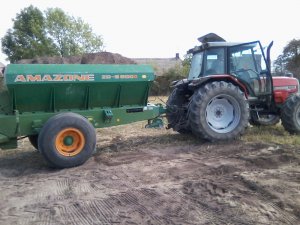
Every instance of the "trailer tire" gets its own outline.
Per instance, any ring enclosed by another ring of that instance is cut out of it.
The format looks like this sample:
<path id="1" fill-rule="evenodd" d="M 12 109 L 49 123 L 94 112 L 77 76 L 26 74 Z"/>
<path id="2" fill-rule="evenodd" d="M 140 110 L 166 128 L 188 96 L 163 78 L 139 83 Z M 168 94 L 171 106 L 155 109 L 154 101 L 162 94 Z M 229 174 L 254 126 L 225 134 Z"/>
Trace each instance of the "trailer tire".
<path id="1" fill-rule="evenodd" d="M 96 144 L 96 133 L 94 128 L 88 120 L 84 117 L 78 114 L 72 113 L 62 113 L 52 117 L 46 122 L 42 128 L 38 138 L 38 147 L 40 151 L 46 160 L 52 167 L 59 168 L 66 168 L 78 166 L 84 163 L 92 154 L 95 148 Z"/>
<path id="2" fill-rule="evenodd" d="M 293 94 L 288 97 L 282 107 L 282 113 L 281 118 L 282 124 L 286 131 L 287 131 L 291 134 L 300 134 L 300 94 L 296 93 L 298 94 Z"/>
<path id="3" fill-rule="evenodd" d="M 28 136 L 29 141 L 34 148 L 38 150 L 38 135 L 32 135 Z"/>
<path id="4" fill-rule="evenodd" d="M 239 88 L 230 82 L 220 81 L 213 81 L 215 82 L 208 83 L 196 90 L 189 105 L 189 123 L 193 133 L 197 137 L 206 139 L 210 141 L 225 141 L 234 139 L 243 134 L 248 124 L 249 116 L 249 106 L 244 94 Z"/>
<path id="5" fill-rule="evenodd" d="M 168 126 L 169 128 L 173 128 L 173 130 L 179 132 L 177 133 L 184 134 L 191 133 L 191 131 L 188 126 L 184 127 L 177 128 L 179 123 L 180 124 L 182 119 L 184 119 L 183 123 L 187 123 L 187 119 L 183 108 L 182 107 L 187 101 L 185 97 L 184 91 L 177 88 L 174 88 L 168 99 L 166 104 L 167 108 L 166 115 L 168 122 Z"/>

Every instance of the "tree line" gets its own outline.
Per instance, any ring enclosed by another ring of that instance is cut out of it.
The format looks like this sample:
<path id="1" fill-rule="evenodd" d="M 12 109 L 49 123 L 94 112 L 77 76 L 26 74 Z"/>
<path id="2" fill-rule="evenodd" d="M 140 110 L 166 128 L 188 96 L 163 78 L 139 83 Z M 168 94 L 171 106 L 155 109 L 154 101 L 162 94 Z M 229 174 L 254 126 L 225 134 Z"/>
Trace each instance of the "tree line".
<path id="1" fill-rule="evenodd" d="M 8 59 L 12 64 L 22 59 L 29 59 L 40 56 L 59 56 L 63 57 L 77 55 L 84 53 L 89 53 L 98 52 L 103 50 L 103 40 L 101 36 L 94 33 L 89 24 L 84 22 L 81 18 L 72 17 L 59 8 L 50 8 L 43 12 L 32 5 L 20 11 L 13 20 L 13 27 L 7 31 L 6 35 L 1 40 L 3 53 L 7 55 Z"/>
<path id="2" fill-rule="evenodd" d="M 282 54 L 280 54 L 274 62 L 274 69 L 275 75 L 282 76 L 291 73 L 297 78 L 300 79 L 300 39 L 294 39 L 290 41 L 289 41 L 287 45 L 284 48 Z"/>

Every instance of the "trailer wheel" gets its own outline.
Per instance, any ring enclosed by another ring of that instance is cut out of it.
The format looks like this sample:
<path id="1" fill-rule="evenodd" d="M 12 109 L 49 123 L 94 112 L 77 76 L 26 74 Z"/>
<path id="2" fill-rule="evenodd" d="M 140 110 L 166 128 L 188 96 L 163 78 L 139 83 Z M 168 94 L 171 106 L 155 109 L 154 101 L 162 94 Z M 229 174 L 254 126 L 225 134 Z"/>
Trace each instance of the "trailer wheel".
<path id="1" fill-rule="evenodd" d="M 175 88 L 170 95 L 168 99 L 166 104 L 167 108 L 166 115 L 168 122 L 168 127 L 173 129 L 175 131 L 182 134 L 186 134 L 191 132 L 188 126 L 186 125 L 187 123 L 186 113 L 183 107 L 182 108 L 183 104 L 187 102 L 183 91 L 182 91 L 177 88 Z M 184 127 L 179 125 L 184 124 Z"/>
<path id="2" fill-rule="evenodd" d="M 34 148 L 38 150 L 38 135 L 32 135 L 28 136 L 29 141 Z"/>
<path id="3" fill-rule="evenodd" d="M 297 93 L 297 94 L 290 95 L 286 100 L 282 108 L 282 114 L 281 116 L 282 124 L 286 131 L 287 131 L 292 134 L 300 134 L 300 94 Z"/>
<path id="4" fill-rule="evenodd" d="M 91 155 L 95 148 L 96 142 L 96 135 L 94 127 L 90 123 L 87 119 L 80 115 L 73 113 L 63 113 L 54 116 L 47 121 L 43 127 L 39 135 L 38 140 L 38 146 L 41 152 L 48 163 L 52 166 L 58 168 L 66 168 L 71 167 L 78 166 L 84 163 Z"/>
<path id="5" fill-rule="evenodd" d="M 206 139 L 210 141 L 224 141 L 234 139 L 240 136 L 245 130 L 248 124 L 249 116 L 249 106 L 244 94 L 239 88 L 231 83 L 223 81 L 214 81 L 216 82 L 209 83 L 195 91 L 189 107 L 189 121 L 193 134 L 198 137 Z"/>

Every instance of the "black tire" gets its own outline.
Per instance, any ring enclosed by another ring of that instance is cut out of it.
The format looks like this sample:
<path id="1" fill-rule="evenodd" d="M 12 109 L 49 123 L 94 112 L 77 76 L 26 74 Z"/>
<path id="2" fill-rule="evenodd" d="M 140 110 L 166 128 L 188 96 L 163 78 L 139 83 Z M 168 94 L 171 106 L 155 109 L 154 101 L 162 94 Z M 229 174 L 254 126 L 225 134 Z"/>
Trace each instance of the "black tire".
<path id="1" fill-rule="evenodd" d="M 300 94 L 296 93 L 298 94 L 294 94 L 288 97 L 282 107 L 282 113 L 281 118 L 282 124 L 286 131 L 287 131 L 292 134 L 300 134 Z"/>
<path id="2" fill-rule="evenodd" d="M 184 110 L 183 105 L 188 102 L 187 101 L 184 91 L 177 88 L 174 88 L 168 99 L 166 104 L 167 108 L 166 115 L 168 122 L 168 127 L 173 128 L 173 130 L 178 132 L 179 133 L 184 134 L 191 133 L 191 132 L 187 124 L 187 118 L 186 113 Z M 181 124 L 185 124 L 184 127 L 180 126 Z"/>
<path id="3" fill-rule="evenodd" d="M 29 141 L 34 148 L 38 150 L 38 135 L 32 135 L 28 136 Z"/>
<path id="4" fill-rule="evenodd" d="M 189 123 L 193 134 L 197 137 L 206 139 L 210 141 L 225 141 L 234 139 L 243 134 L 248 124 L 249 116 L 249 106 L 244 94 L 238 87 L 229 82 L 221 81 L 214 81 L 216 82 L 209 83 L 195 91 L 189 106 Z"/>
<path id="5" fill-rule="evenodd" d="M 280 116 L 272 114 L 268 114 L 270 115 L 264 115 L 260 116 L 260 118 L 258 119 L 251 117 L 249 121 L 250 124 L 254 126 L 272 126 L 278 124 L 280 121 Z"/>
<path id="6" fill-rule="evenodd" d="M 38 147 L 40 151 L 46 160 L 52 167 L 59 168 L 66 168 L 78 166 L 84 163 L 92 154 L 95 148 L 96 144 L 96 133 L 94 128 L 88 120 L 82 116 L 74 113 L 62 113 L 52 117 L 46 122 L 42 128 L 38 138 Z M 68 141 L 70 143 L 65 143 Z"/>

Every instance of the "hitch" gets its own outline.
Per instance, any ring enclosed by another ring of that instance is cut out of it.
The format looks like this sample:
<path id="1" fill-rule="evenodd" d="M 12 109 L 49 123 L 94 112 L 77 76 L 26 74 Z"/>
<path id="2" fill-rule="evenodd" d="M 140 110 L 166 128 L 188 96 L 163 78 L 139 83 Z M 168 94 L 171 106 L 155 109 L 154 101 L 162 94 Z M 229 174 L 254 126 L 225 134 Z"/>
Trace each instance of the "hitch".
<path id="1" fill-rule="evenodd" d="M 158 117 L 159 118 L 156 118 L 148 120 L 148 124 L 144 127 L 147 128 L 156 128 L 160 129 L 164 128 L 164 124 L 163 119 Z"/>

